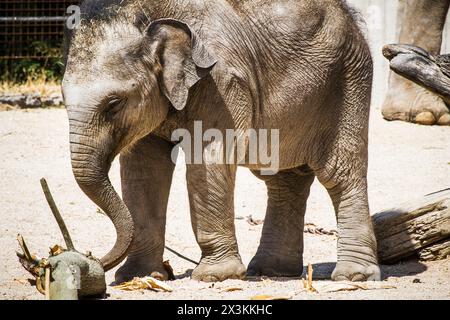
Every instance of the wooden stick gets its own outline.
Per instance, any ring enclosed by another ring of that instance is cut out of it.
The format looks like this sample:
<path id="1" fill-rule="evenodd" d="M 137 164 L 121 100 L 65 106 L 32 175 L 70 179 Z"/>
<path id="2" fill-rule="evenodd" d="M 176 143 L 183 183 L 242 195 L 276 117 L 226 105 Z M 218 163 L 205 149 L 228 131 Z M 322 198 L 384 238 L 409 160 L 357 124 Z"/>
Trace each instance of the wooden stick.
<path id="1" fill-rule="evenodd" d="M 37 276 L 36 272 L 36 268 L 39 264 L 40 262 L 41 261 L 30 253 L 28 248 L 22 235 L 18 234 L 17 239 L 21 248 L 23 253 L 17 252 L 16 253 L 19 259 L 19 261 L 25 269 L 26 270 L 31 274 L 36 277 Z"/>
<path id="2" fill-rule="evenodd" d="M 311 290 L 312 286 L 313 274 L 313 269 L 311 264 L 309 262 L 308 267 L 308 286 Z"/>
<path id="3" fill-rule="evenodd" d="M 17 237 L 17 239 L 21 248 L 23 252 L 23 255 L 26 260 L 30 261 L 30 262 L 34 260 L 32 257 L 22 235 L 18 234 Z"/>
<path id="4" fill-rule="evenodd" d="M 46 300 L 50 300 L 50 278 L 51 274 L 50 271 L 50 267 L 46 267 L 48 268 L 45 268 L 45 296 Z"/>
<path id="5" fill-rule="evenodd" d="M 47 182 L 43 177 L 40 181 L 44 193 L 47 201 L 52 212 L 56 220 L 61 231 L 68 250 L 72 251 L 76 251 L 74 247 L 73 243 L 68 230 L 62 217 L 56 205 L 52 195 L 48 186 Z"/>

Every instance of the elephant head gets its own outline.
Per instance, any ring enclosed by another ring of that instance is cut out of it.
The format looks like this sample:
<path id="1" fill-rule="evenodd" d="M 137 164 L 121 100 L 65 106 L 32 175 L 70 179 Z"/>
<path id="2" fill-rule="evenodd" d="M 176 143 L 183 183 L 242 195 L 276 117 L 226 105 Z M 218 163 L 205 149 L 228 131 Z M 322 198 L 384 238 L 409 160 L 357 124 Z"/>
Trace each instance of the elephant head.
<path id="1" fill-rule="evenodd" d="M 187 105 L 189 89 L 210 72 L 216 61 L 208 52 L 197 34 L 185 23 L 170 19 L 155 20 L 144 29 L 123 19 L 99 19 L 84 22 L 74 30 L 66 50 L 66 69 L 63 81 L 63 94 L 69 117 L 71 157 L 73 172 L 77 182 L 85 194 L 102 209 L 111 218 L 117 233 L 116 243 L 110 252 L 101 259 L 105 272 L 119 264 L 126 256 L 133 239 L 134 225 L 132 217 L 125 204 L 113 188 L 108 176 L 111 163 L 118 154 L 127 150 L 137 141 L 150 133 L 163 123 L 171 109 L 181 110 Z"/>

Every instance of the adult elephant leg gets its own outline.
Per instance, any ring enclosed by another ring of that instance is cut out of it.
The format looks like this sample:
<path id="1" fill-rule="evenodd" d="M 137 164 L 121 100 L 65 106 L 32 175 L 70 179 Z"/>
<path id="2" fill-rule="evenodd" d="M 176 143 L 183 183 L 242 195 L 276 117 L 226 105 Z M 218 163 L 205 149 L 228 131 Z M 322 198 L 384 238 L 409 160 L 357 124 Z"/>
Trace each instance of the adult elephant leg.
<path id="1" fill-rule="evenodd" d="M 157 272 L 168 278 L 163 265 L 163 258 L 165 238 L 166 213 L 173 173 L 175 166 L 171 159 L 172 144 L 154 135 L 149 135 L 138 142 L 130 152 L 121 155 L 120 160 L 123 198 L 132 215 L 135 225 L 135 235 L 130 252 L 125 263 L 116 273 L 116 282 L 120 283 L 138 277 L 147 276 Z"/>
<path id="2" fill-rule="evenodd" d="M 246 270 L 239 255 L 234 223 L 234 192 L 236 167 L 229 165 L 214 165 L 195 164 L 187 166 L 187 180 L 190 205 L 192 226 L 198 243 L 202 252 L 201 262 L 192 273 L 192 279 L 209 282 L 222 281 L 228 279 L 241 279 L 245 276 Z"/>
<path id="3" fill-rule="evenodd" d="M 400 120 L 404 121 L 430 125 L 435 124 L 441 124 L 445 125 L 445 119 L 448 119 L 449 109 L 441 98 L 433 94 L 425 89 L 402 77 L 391 72 L 390 76 L 388 92 L 382 108 L 382 112 L 385 119 L 390 120 Z M 442 35 L 445 22 L 450 3 L 450 0 L 438 0 L 434 1 L 424 0 L 400 0 L 399 21 L 400 37 L 398 43 L 415 45 L 421 47 L 434 55 L 439 54 L 441 49 L 442 41 Z"/>
<path id="4" fill-rule="evenodd" d="M 268 191 L 268 205 L 260 244 L 256 254 L 249 264 L 247 275 L 252 276 L 301 276 L 303 269 L 303 240 L 304 218 L 307 200 L 310 192 L 310 187 L 314 179 L 313 173 L 306 168 L 300 168 L 281 172 L 273 176 L 262 176 L 254 171 L 257 176 L 265 181 Z"/>

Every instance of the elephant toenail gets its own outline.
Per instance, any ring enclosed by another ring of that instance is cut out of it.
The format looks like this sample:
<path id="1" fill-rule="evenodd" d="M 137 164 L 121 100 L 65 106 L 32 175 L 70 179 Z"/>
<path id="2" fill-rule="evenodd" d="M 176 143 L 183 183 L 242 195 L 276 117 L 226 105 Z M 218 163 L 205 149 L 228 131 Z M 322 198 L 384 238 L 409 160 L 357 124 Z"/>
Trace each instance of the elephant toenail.
<path id="1" fill-rule="evenodd" d="M 355 275 L 354 275 L 352 279 L 352 281 L 356 282 L 361 281 L 366 281 L 366 276 L 362 275 L 364 274 L 359 274 L 359 273 Z"/>
<path id="2" fill-rule="evenodd" d="M 442 126 L 446 126 L 450 125 L 450 114 L 446 113 L 447 114 L 442 115 L 439 120 L 438 123 L 438 124 Z"/>
<path id="3" fill-rule="evenodd" d="M 436 119 L 433 113 L 432 113 L 428 111 L 424 111 L 426 112 L 422 112 L 417 115 L 415 121 L 417 124 L 426 125 L 432 125 L 436 124 Z"/>

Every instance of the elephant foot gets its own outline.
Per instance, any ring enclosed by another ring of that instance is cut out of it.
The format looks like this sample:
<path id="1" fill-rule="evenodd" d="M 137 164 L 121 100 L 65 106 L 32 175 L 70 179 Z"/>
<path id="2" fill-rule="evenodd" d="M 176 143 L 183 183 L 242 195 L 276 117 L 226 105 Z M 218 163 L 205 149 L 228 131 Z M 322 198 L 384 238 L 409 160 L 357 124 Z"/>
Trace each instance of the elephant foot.
<path id="1" fill-rule="evenodd" d="M 398 80 L 401 82 L 392 85 L 383 106 L 382 111 L 383 117 L 387 120 L 392 121 L 397 120 L 425 125 L 450 125 L 450 111 L 442 99 L 423 88 L 418 86 L 411 82 L 407 82 L 403 80 Z"/>
<path id="2" fill-rule="evenodd" d="M 208 282 L 219 282 L 224 281 L 228 279 L 243 279 L 246 273 L 246 269 L 242 262 L 240 258 L 236 257 L 227 260 L 214 263 L 207 262 L 204 258 L 200 263 L 194 270 L 192 274 L 192 279 L 199 281 Z"/>
<path id="3" fill-rule="evenodd" d="M 115 274 L 115 283 L 118 284 L 129 281 L 137 277 L 152 276 L 161 280 L 168 280 L 168 274 L 162 262 L 158 263 L 152 263 L 133 260 L 127 259 L 124 265 L 119 268 Z"/>
<path id="4" fill-rule="evenodd" d="M 354 282 L 369 281 L 381 281 L 381 272 L 379 266 L 375 264 L 363 265 L 353 262 L 346 262 L 338 262 L 331 276 L 333 281 L 350 281 Z"/>
<path id="5" fill-rule="evenodd" d="M 288 261 L 285 257 L 266 256 L 260 255 L 256 255 L 250 262 L 248 267 L 247 276 L 257 276 L 280 277 L 300 277 L 303 272 L 303 262 L 301 257 L 294 259 L 290 258 Z"/>

